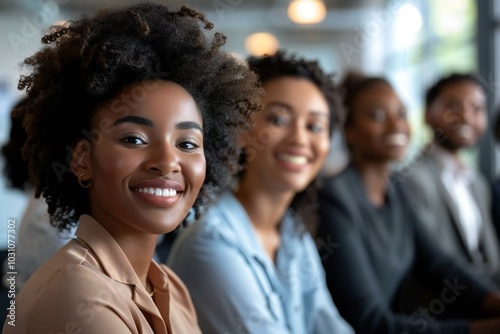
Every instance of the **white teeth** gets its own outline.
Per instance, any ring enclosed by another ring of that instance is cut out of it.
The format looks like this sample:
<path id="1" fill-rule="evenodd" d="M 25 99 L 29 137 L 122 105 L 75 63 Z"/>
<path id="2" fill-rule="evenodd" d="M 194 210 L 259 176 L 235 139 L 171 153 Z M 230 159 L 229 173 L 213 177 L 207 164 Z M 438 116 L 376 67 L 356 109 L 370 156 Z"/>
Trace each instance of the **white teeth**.
<path id="1" fill-rule="evenodd" d="M 283 153 L 278 155 L 278 158 L 283 161 L 293 164 L 299 165 L 303 165 L 307 164 L 307 157 L 303 156 L 288 154 Z"/>
<path id="2" fill-rule="evenodd" d="M 174 196 L 177 194 L 176 190 L 172 189 L 163 189 L 162 191 L 162 195 L 163 197 Z"/>
<path id="3" fill-rule="evenodd" d="M 136 190 L 138 191 L 152 195 L 163 197 L 172 197 L 177 195 L 177 191 L 174 189 L 170 189 L 152 188 L 140 188 Z"/>
<path id="4" fill-rule="evenodd" d="M 390 145 L 403 146 L 407 145 L 408 141 L 408 136 L 405 134 L 401 133 L 397 133 L 395 134 L 389 135 L 385 137 L 385 143 Z"/>
<path id="5" fill-rule="evenodd" d="M 461 125 L 458 129 L 458 134 L 460 137 L 467 138 L 471 137 L 473 133 L 472 128 L 471 126 L 467 125 Z"/>

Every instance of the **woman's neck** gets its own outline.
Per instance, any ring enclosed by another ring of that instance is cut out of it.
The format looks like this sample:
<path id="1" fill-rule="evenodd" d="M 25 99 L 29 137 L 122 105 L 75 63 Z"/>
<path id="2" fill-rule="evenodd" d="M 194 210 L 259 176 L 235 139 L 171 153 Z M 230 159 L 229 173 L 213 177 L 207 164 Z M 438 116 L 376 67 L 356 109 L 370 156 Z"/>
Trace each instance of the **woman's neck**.
<path id="1" fill-rule="evenodd" d="M 273 263 L 276 263 L 278 250 L 281 244 L 280 230 L 279 226 L 295 194 L 293 191 L 286 191 L 266 188 L 264 183 L 243 179 L 234 194 L 245 210 L 252 224 L 253 229 L 261 243 L 263 248 Z"/>
<path id="2" fill-rule="evenodd" d="M 363 181 L 368 198 L 375 207 L 381 207 L 385 205 L 388 182 L 391 170 L 390 166 L 390 162 L 376 162 L 353 158 L 352 162 L 360 174 Z"/>
<path id="3" fill-rule="evenodd" d="M 295 194 L 293 192 L 277 191 L 272 192 L 268 189 L 263 189 L 260 184 L 243 180 L 242 181 L 236 191 L 234 192 L 235 196 L 244 208 L 252 223 L 255 229 L 265 231 L 277 230 L 279 225 Z"/>
<path id="4" fill-rule="evenodd" d="M 141 241 L 137 238 L 130 239 L 124 238 L 118 242 L 119 244 L 132 266 L 134 270 L 145 287 L 147 286 L 147 277 L 152 260 L 154 256 L 158 236 L 150 234 L 146 236 Z"/>
<path id="5" fill-rule="evenodd" d="M 122 228 L 128 225 L 117 223 L 108 223 L 106 224 L 102 224 L 105 229 L 111 234 L 124 253 L 141 282 L 146 288 L 147 284 L 147 275 L 155 252 L 158 235 L 147 233 L 142 233 L 136 230 L 132 232 L 127 229 Z"/>

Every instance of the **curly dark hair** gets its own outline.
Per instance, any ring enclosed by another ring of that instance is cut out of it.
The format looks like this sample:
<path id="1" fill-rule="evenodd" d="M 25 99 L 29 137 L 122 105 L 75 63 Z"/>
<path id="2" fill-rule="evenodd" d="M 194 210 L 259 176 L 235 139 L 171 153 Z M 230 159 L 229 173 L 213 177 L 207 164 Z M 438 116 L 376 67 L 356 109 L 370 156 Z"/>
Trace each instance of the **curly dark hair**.
<path id="1" fill-rule="evenodd" d="M 425 95 L 425 99 L 426 107 L 429 107 L 438 97 L 444 87 L 450 84 L 463 81 L 468 81 L 475 84 L 484 89 L 486 88 L 483 83 L 476 74 L 468 73 L 452 73 L 447 76 L 441 78 L 430 87 L 428 89 Z"/>
<path id="2" fill-rule="evenodd" d="M 221 48 L 225 43 L 225 36 L 217 32 L 210 39 L 203 31 L 212 29 L 213 25 L 201 12 L 186 6 L 174 11 L 163 5 L 142 2 L 131 6 L 101 10 L 93 16 L 83 16 L 62 26 L 54 27 L 41 39 L 46 45 L 33 56 L 24 60 L 24 65 L 31 69 L 31 74 L 20 78 L 18 89 L 24 89 L 36 102 L 18 110 L 18 115 L 24 117 L 24 124 L 29 135 L 24 150 L 34 182 L 36 198 L 42 195 L 46 200 L 52 224 L 60 229 L 67 229 L 74 225 L 80 215 L 89 212 L 89 199 L 87 189 L 81 188 L 69 167 L 72 145 L 82 138 L 91 139 L 90 120 L 99 104 L 115 99 L 129 85 L 154 80 L 166 80 L 174 82 L 186 89 L 194 98 L 202 114 L 205 143 L 204 149 L 207 163 L 206 178 L 194 205 L 196 216 L 200 215 L 200 209 L 214 197 L 219 188 L 227 186 L 231 176 L 239 171 L 238 159 L 240 152 L 237 139 L 241 131 L 247 127 L 254 111 L 260 109 L 259 99 L 262 91 L 257 77 L 247 67 L 228 52 L 223 52 Z"/>
<path id="3" fill-rule="evenodd" d="M 328 103 L 331 115 L 329 133 L 331 137 L 335 126 L 343 124 L 345 116 L 344 110 L 342 107 L 342 100 L 339 91 L 334 83 L 335 73 L 325 73 L 320 66 L 317 60 L 308 60 L 295 53 L 284 50 L 280 50 L 272 55 L 267 55 L 260 57 L 249 57 L 247 60 L 250 68 L 256 72 L 259 77 L 260 82 L 263 84 L 271 80 L 285 76 L 289 76 L 308 79 L 317 86 L 324 96 Z"/>
<path id="4" fill-rule="evenodd" d="M 7 179 L 9 187 L 19 190 L 24 191 L 32 187 L 29 178 L 28 164 L 22 154 L 22 148 L 26 141 L 27 137 L 25 129 L 23 128 L 22 121 L 19 117 L 14 117 L 15 110 L 28 104 L 31 100 L 27 97 L 23 97 L 15 104 L 11 112 L 11 124 L 8 141 L 1 147 L 1 153 L 4 159 L 4 164 L 3 173 Z"/>
<path id="5" fill-rule="evenodd" d="M 388 80 L 382 77 L 374 76 L 367 76 L 357 71 L 348 71 L 344 76 L 340 85 L 343 96 L 343 101 L 344 107 L 346 111 L 346 115 L 345 119 L 344 126 L 347 126 L 351 124 L 353 117 L 352 111 L 354 102 L 361 93 L 370 88 L 374 85 L 380 84 L 384 84 L 392 88 L 392 86 Z"/>
<path id="6" fill-rule="evenodd" d="M 335 73 L 326 73 L 320 66 L 318 60 L 308 60 L 300 56 L 296 53 L 284 50 L 280 50 L 272 55 L 265 55 L 261 57 L 249 57 L 247 60 L 250 68 L 256 72 L 262 84 L 277 78 L 288 76 L 308 79 L 320 90 L 328 103 L 330 112 L 329 135 L 331 136 L 336 126 L 341 126 L 344 120 L 344 110 L 342 107 L 340 92 L 334 82 Z M 296 194 L 290 206 L 295 211 L 310 230 L 314 229 L 314 223 L 308 224 L 314 221 L 313 217 L 316 210 L 317 198 L 317 191 L 321 182 L 319 178 L 315 178 L 306 189 L 301 192 Z M 244 165 L 245 163 L 244 155 L 241 160 Z"/>

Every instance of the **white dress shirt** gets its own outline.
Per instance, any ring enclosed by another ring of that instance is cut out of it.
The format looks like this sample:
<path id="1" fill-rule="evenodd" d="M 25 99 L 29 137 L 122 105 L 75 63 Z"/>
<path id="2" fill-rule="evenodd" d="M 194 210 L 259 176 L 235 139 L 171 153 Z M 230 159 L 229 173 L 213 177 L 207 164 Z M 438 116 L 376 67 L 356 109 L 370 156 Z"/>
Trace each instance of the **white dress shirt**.
<path id="1" fill-rule="evenodd" d="M 459 217 L 459 222 L 464 232 L 468 248 L 472 252 L 477 252 L 479 249 L 479 241 L 483 224 L 481 214 L 477 204 L 471 192 L 472 170 L 458 160 L 448 152 L 439 147 L 436 147 L 436 155 L 443 167 L 441 174 L 441 178 L 444 184 L 455 204 Z"/>

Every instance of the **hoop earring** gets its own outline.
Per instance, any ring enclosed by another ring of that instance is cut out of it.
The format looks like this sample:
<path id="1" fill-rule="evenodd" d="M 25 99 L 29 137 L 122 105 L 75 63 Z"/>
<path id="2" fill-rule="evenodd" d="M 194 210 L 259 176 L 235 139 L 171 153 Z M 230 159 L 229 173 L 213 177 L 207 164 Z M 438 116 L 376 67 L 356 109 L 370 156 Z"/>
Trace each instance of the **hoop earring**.
<path id="1" fill-rule="evenodd" d="M 86 174 L 84 173 L 83 173 L 78 176 L 78 182 L 80 186 L 86 189 L 90 188 L 93 185 L 92 180 L 85 181 L 81 178 Z M 87 183 L 84 183 L 85 182 Z"/>

